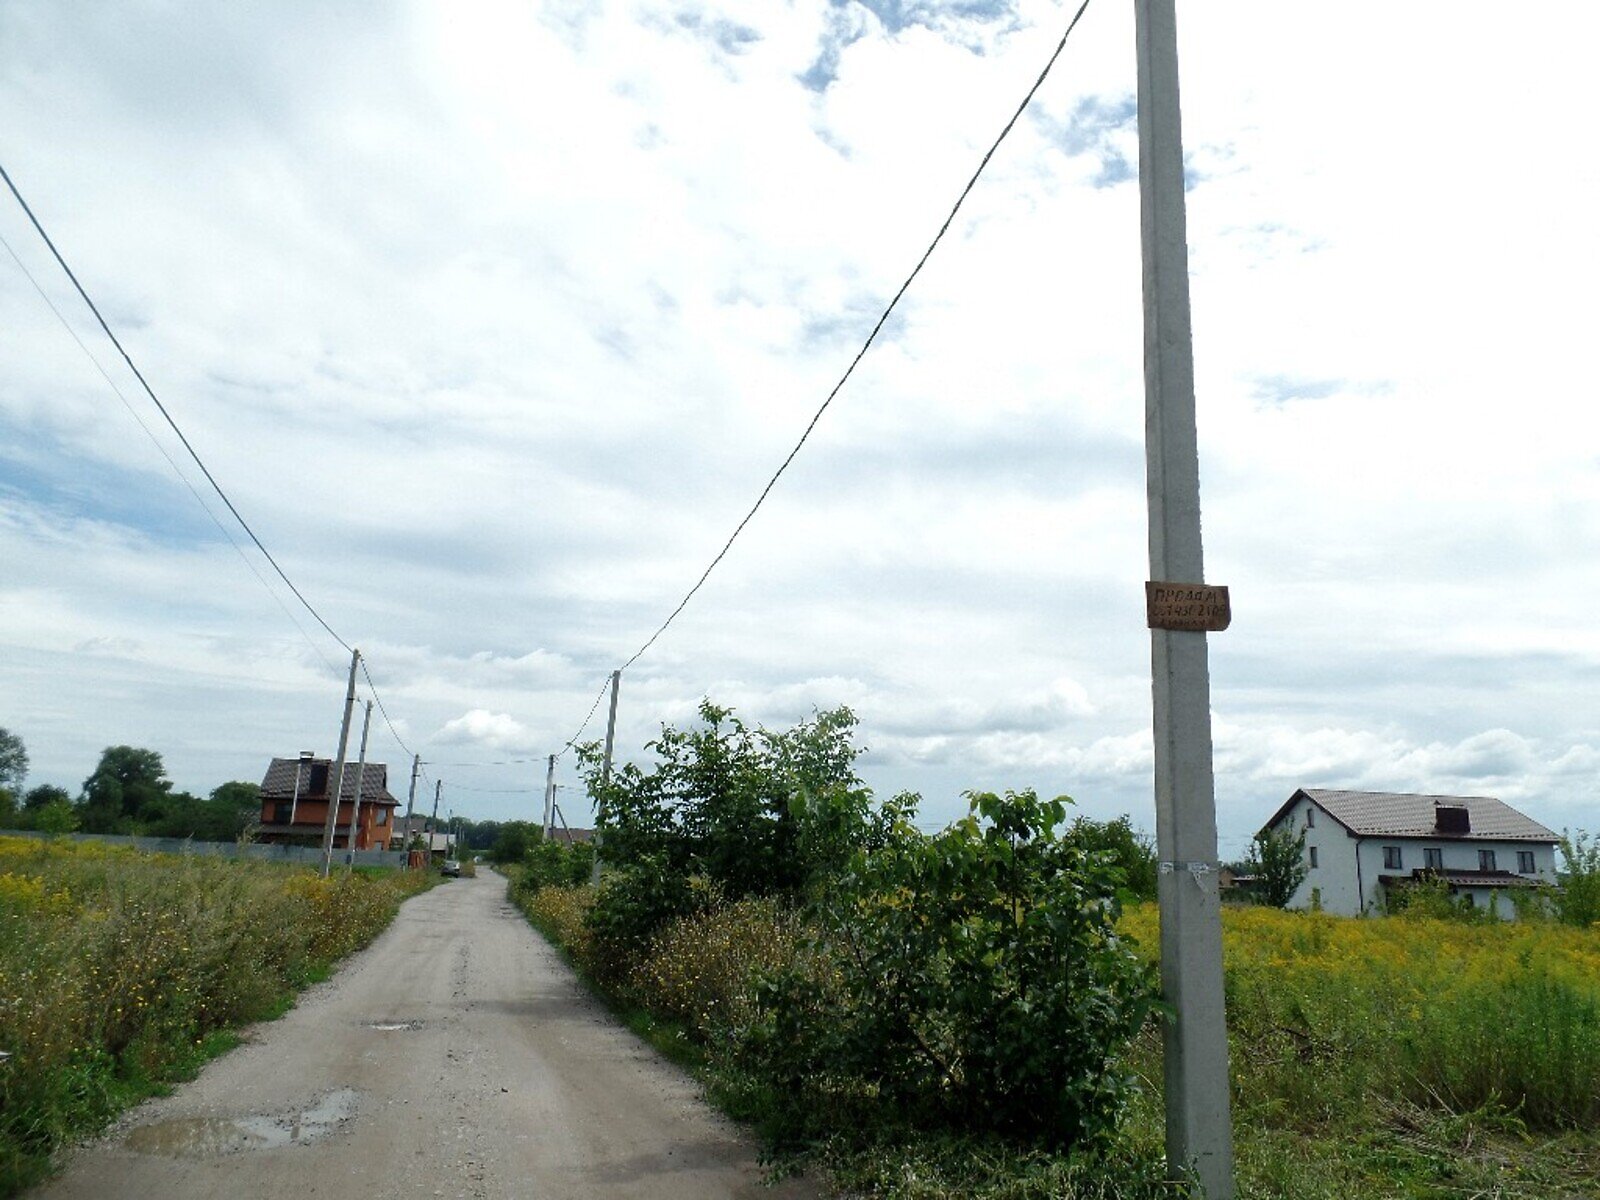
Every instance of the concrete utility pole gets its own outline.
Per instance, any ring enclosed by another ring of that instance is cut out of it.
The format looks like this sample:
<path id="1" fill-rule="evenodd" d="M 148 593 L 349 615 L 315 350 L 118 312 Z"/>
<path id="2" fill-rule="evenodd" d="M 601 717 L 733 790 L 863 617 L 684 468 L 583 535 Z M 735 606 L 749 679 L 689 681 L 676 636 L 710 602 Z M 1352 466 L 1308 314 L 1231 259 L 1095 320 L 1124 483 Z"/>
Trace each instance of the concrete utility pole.
<path id="1" fill-rule="evenodd" d="M 601 780 L 602 788 L 609 783 L 611 773 L 621 670 L 614 670 L 612 674 L 610 703 Z M 600 845 L 602 840 L 598 827 L 598 811 L 596 815 L 595 829 L 592 835 L 594 854 L 591 872 L 591 883 L 597 885 L 600 881 L 601 871 Z"/>
<path id="2" fill-rule="evenodd" d="M 613 670 L 611 678 L 611 691 L 601 779 L 602 785 L 609 783 L 612 764 L 621 670 Z"/>
<path id="3" fill-rule="evenodd" d="M 427 862 L 431 865 L 431 856 L 433 845 L 432 838 L 437 825 L 437 816 L 442 788 L 442 780 L 436 780 L 435 794 L 431 818 L 429 824 L 429 828 L 427 832 L 426 847 Z"/>
<path id="4" fill-rule="evenodd" d="M 1231 1200 L 1234 1195 L 1227 1040 L 1225 1019 L 1207 644 L 1204 631 L 1152 628 L 1154 758 L 1161 927 L 1161 971 L 1164 996 L 1177 1015 L 1165 1028 L 1166 1147 L 1170 1172 L 1192 1171 L 1210 1200 Z M 1136 16 L 1150 570 L 1153 582 L 1202 583 L 1203 568 L 1175 10 L 1175 0 L 1135 0 Z"/>
<path id="5" fill-rule="evenodd" d="M 420 768 L 420 754 L 415 754 L 414 758 L 409 790 L 405 832 L 403 839 L 401 849 L 407 853 L 407 864 L 409 867 L 409 842 L 413 834 L 412 826 L 417 785 Z"/>
<path id="6" fill-rule="evenodd" d="M 548 757 L 547 779 L 546 783 L 542 833 L 544 838 L 548 840 L 552 832 L 552 828 L 555 792 L 554 775 L 556 755 L 551 753 Z"/>
<path id="7" fill-rule="evenodd" d="M 302 751 L 297 762 L 295 785 L 292 794 L 289 824 L 291 831 L 294 823 L 298 800 L 302 785 L 303 770 L 308 763 L 314 760 L 314 751 Z"/>
<path id="8" fill-rule="evenodd" d="M 334 838 L 337 825 L 337 816 L 345 767 L 351 718 L 355 699 L 356 675 L 360 660 L 360 651 L 352 648 L 352 657 L 335 767 L 330 782 L 329 801 L 324 833 L 323 860 L 321 874 L 326 879 L 330 872 Z"/>
<path id="9" fill-rule="evenodd" d="M 357 846 L 362 789 L 365 768 L 371 717 L 374 705 L 372 701 L 367 701 L 365 707 L 365 712 L 361 738 L 352 814 L 347 837 L 347 870 L 353 872 L 354 858 Z"/>

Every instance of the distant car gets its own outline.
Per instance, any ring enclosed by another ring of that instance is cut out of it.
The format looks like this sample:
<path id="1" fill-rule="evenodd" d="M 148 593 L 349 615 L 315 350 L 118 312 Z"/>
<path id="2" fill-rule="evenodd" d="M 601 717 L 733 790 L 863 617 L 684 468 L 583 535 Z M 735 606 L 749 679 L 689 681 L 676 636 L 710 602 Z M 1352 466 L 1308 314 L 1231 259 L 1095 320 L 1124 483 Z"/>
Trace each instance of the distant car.
<path id="1" fill-rule="evenodd" d="M 459 861 L 454 859 L 445 859 L 442 864 L 441 873 L 446 876 L 457 877 L 461 876 L 461 865 Z"/>

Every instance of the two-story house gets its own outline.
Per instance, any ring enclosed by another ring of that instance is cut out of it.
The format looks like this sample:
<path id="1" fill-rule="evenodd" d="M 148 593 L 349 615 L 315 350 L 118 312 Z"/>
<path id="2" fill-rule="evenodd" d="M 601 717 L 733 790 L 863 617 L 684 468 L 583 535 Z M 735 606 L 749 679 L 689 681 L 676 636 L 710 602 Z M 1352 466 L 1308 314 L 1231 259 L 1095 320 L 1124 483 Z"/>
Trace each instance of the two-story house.
<path id="1" fill-rule="evenodd" d="M 333 762 L 304 751 L 298 758 L 272 758 L 260 788 L 261 815 L 259 841 L 321 846 L 328 812 Z M 334 847 L 346 849 L 352 815 L 357 820 L 355 850 L 389 848 L 398 800 L 386 790 L 387 769 L 384 763 L 367 762 L 359 768 L 356 762 L 346 762 L 339 802 Z M 359 775 L 360 803 L 356 804 Z"/>
<path id="2" fill-rule="evenodd" d="M 1297 789 L 1264 827 L 1305 834 L 1306 877 L 1290 901 L 1290 908 L 1318 906 L 1325 911 L 1347 915 L 1384 911 L 1389 894 L 1425 879 L 1439 879 L 1468 903 L 1487 907 L 1492 894 L 1549 887 L 1556 883 L 1556 834 L 1494 797 L 1424 795 L 1321 789 Z M 1499 910 L 1509 918 L 1512 905 L 1503 902 Z"/>

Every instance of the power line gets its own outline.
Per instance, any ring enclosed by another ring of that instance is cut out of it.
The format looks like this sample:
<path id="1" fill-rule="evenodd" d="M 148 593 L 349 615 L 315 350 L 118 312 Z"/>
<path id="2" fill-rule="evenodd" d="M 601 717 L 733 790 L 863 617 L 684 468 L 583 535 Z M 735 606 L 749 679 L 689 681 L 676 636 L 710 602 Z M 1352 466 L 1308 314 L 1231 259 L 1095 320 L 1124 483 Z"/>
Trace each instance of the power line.
<path id="1" fill-rule="evenodd" d="M 377 704 L 386 726 L 394 739 L 407 756 L 412 756 L 413 753 L 395 729 L 387 711 L 372 679 L 365 656 L 361 660 L 361 668 L 374 700 Z"/>
<path id="2" fill-rule="evenodd" d="M 328 623 L 297 588 L 243 517 L 207 467 L 172 416 L 133 361 L 18 189 L 4 166 L 0 163 L 0 175 L 38 233 L 89 309 L 104 332 L 122 356 L 127 365 L 225 505 L 276 572 L 310 614 L 339 645 L 349 652 L 353 649 Z"/>
<path id="3" fill-rule="evenodd" d="M 162 443 L 153 432 L 100 361 L 88 347 L 9 242 L 0 234 L 0 241 L 16 265 L 73 340 L 113 391 L 131 416 L 230 545 L 295 627 L 307 644 L 336 676 L 340 670 L 312 638 L 244 551 L 235 537 L 223 523 Z"/>
<path id="4" fill-rule="evenodd" d="M 579 728 L 565 743 L 562 748 L 555 756 L 558 761 L 563 757 L 567 750 L 573 748 L 578 739 L 583 734 L 598 708 L 600 703 L 611 683 L 611 678 L 609 674 L 596 695 L 591 707 Z M 635 654 L 634 659 L 629 660 L 630 665 L 639 655 Z"/>
<path id="5" fill-rule="evenodd" d="M 931 257 L 995 153 L 1009 134 L 1049 75 L 1090 2 L 1083 0 L 1039 75 L 1013 114 L 985 153 L 937 232 L 909 274 L 893 296 L 844 372 L 813 415 L 796 443 L 770 478 L 749 510 L 738 523 L 722 547 L 683 598 L 665 620 L 621 667 L 625 672 L 647 651 L 685 609 L 729 551 L 805 444 L 822 417 L 874 343 L 892 313 Z"/>

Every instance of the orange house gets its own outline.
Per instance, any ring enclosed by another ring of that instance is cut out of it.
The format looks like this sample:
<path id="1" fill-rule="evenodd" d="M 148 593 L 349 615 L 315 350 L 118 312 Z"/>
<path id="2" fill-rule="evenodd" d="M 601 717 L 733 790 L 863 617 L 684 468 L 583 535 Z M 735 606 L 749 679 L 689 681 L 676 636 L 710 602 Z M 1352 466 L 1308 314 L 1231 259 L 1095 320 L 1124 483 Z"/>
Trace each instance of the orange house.
<path id="1" fill-rule="evenodd" d="M 308 751 L 294 759 L 273 757 L 260 788 L 261 812 L 258 839 L 263 842 L 321 845 L 329 809 L 333 763 Z M 384 763 L 368 762 L 362 767 L 347 761 L 339 800 L 334 848 L 347 848 L 350 823 L 356 804 L 358 774 L 361 793 L 354 849 L 388 850 L 394 828 L 394 815 L 399 801 L 386 789 L 387 769 Z"/>

